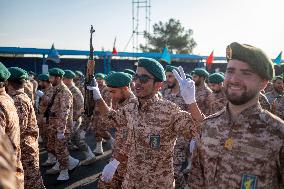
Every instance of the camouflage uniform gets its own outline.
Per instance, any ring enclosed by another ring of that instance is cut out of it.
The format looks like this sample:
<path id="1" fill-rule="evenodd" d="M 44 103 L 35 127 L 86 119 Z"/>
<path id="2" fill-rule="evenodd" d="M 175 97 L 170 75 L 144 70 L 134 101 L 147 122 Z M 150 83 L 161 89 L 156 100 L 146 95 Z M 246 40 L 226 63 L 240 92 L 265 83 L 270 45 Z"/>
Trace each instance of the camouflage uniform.
<path id="1" fill-rule="evenodd" d="M 95 135 L 96 141 L 102 141 L 102 139 L 107 139 L 107 140 L 111 138 L 111 134 L 108 132 L 106 128 L 107 126 L 102 123 L 101 117 L 99 111 L 98 111 L 95 106 L 93 117 L 93 130 L 95 131 Z M 103 86 L 100 90 L 102 97 L 108 106 L 111 106 L 111 97 L 107 88 L 107 86 Z"/>
<path id="2" fill-rule="evenodd" d="M 51 153 L 55 155 L 60 164 L 60 169 L 63 170 L 68 168 L 68 160 L 69 152 L 67 147 L 67 142 L 70 136 L 71 131 L 71 127 L 73 119 L 73 104 L 72 95 L 70 91 L 66 85 L 62 83 L 58 85 L 53 87 L 53 93 L 56 93 L 53 105 L 51 106 L 49 118 L 49 128 L 47 146 L 51 151 Z M 59 140 L 57 137 L 57 133 L 64 133 L 64 139 Z"/>
<path id="3" fill-rule="evenodd" d="M 0 175 L 0 188 L 5 189 L 17 189 L 16 180 L 15 169 L 16 171 L 16 157 L 12 146 L 10 141 L 8 137 L 4 132 L 3 128 L 0 128 Z"/>
<path id="4" fill-rule="evenodd" d="M 34 99 L 35 101 L 36 93 L 36 92 L 38 88 L 38 84 L 36 80 L 34 79 L 30 79 L 31 84 L 32 82 L 33 88 L 33 93 Z"/>
<path id="5" fill-rule="evenodd" d="M 272 113 L 276 115 L 282 119 L 283 121 L 284 119 L 284 96 L 282 96 L 280 97 L 275 99 L 273 102 L 271 107 L 272 107 L 271 109 Z"/>
<path id="6" fill-rule="evenodd" d="M 21 161 L 21 155 L 20 136 L 19 119 L 15 105 L 13 99 L 5 92 L 5 88 L 3 87 L 4 88 L 0 88 L 0 125 L 5 133 L 9 138 L 13 147 L 15 152 L 16 162 L 16 166 L 17 188 L 21 189 L 24 188 L 24 172 Z"/>
<path id="7" fill-rule="evenodd" d="M 30 80 L 27 80 L 25 83 L 24 87 L 24 91 L 28 96 L 31 100 L 34 105 L 34 101 L 35 99 L 33 85 Z"/>
<path id="8" fill-rule="evenodd" d="M 19 123 L 21 135 L 20 134 L 21 148 L 21 160 L 23 164 L 25 174 L 24 176 L 25 184 L 24 182 L 25 188 L 31 189 L 35 188 L 37 189 L 41 189 L 45 188 L 43 182 L 40 172 L 39 167 L 39 159 L 38 136 L 38 130 L 36 118 L 33 106 L 31 101 L 29 97 L 24 93 L 24 89 L 14 90 L 9 88 L 9 95 L 13 98 L 17 111 L 19 118 Z"/>
<path id="9" fill-rule="evenodd" d="M 227 107 L 215 114 L 208 117 L 204 122 L 202 126 L 201 138 L 198 142 L 195 150 L 194 165 L 189 175 L 189 181 L 191 189 L 198 188 L 228 188 L 232 189 L 247 188 L 267 188 L 276 189 L 283 188 L 284 174 L 284 122 L 269 112 L 262 109 L 259 102 L 243 111 L 234 122 L 232 121 Z"/>
<path id="10" fill-rule="evenodd" d="M 283 95 L 283 93 L 281 94 L 278 93 L 274 90 L 273 90 L 265 94 L 266 98 L 267 97 L 269 103 L 271 104 L 274 100 L 282 95 Z"/>
<path id="11" fill-rule="evenodd" d="M 116 127 L 115 138 L 115 142 L 113 150 L 112 157 L 113 158 L 119 161 L 120 163 L 110 183 L 107 183 L 103 182 L 100 178 L 99 181 L 98 188 L 103 189 L 116 189 L 121 188 L 125 173 L 126 173 L 128 156 L 129 150 L 130 145 L 127 143 L 128 131 L 127 125 L 122 125 L 118 127 Z M 131 93 L 130 97 L 123 102 L 122 103 L 118 103 L 115 105 L 115 109 L 117 110 L 121 109 L 126 105 L 136 98 L 133 93 L 132 95 Z M 104 119 L 102 120 L 105 125 L 108 125 L 109 128 L 114 127 L 117 123 L 113 121 L 115 120 L 109 119 Z"/>
<path id="12" fill-rule="evenodd" d="M 270 102 L 269 104 L 268 100 L 264 94 L 260 93 L 259 97 L 259 101 L 262 108 L 266 110 L 270 111 L 271 107 L 270 109 Z"/>
<path id="13" fill-rule="evenodd" d="M 221 90 L 221 91 L 217 93 L 215 92 L 212 93 L 213 97 L 214 100 L 211 102 L 210 106 L 209 115 L 211 115 L 217 112 L 222 110 L 226 105 L 227 104 L 227 100 L 225 94 L 223 90 Z"/>
<path id="14" fill-rule="evenodd" d="M 84 97 L 85 91 L 84 83 L 79 80 L 78 80 L 74 82 L 77 87 L 78 87 Z"/>
<path id="15" fill-rule="evenodd" d="M 205 84 L 200 84 L 200 86 L 196 86 L 196 95 L 195 93 L 197 103 L 199 108 L 204 115 L 208 116 L 209 114 L 210 108 L 210 104 L 212 104 L 213 100 L 214 100 L 212 94 L 212 90 L 204 83 Z"/>
<path id="16" fill-rule="evenodd" d="M 140 104 L 135 100 L 131 101 L 120 110 L 109 112 L 108 117 L 109 119 L 113 119 L 118 123 L 116 127 L 123 125 L 128 125 L 128 142 L 131 146 L 129 152 L 127 165 L 127 169 L 122 186 L 122 188 L 129 189 L 137 188 L 141 189 L 145 188 L 149 189 L 154 188 L 161 188 L 166 189 L 174 187 L 173 153 L 174 148 L 174 144 L 178 135 L 183 134 L 186 139 L 189 139 L 197 134 L 197 129 L 195 123 L 188 112 L 183 111 L 175 104 L 169 101 L 160 99 L 156 96 L 154 96 L 142 104 Z"/>
<path id="17" fill-rule="evenodd" d="M 80 150 L 87 151 L 88 146 L 85 141 L 85 139 L 81 139 L 80 137 L 80 133 L 82 130 L 81 126 L 82 122 L 82 113 L 84 110 L 84 99 L 82 94 L 78 87 L 77 87 L 74 85 L 72 85 L 69 89 L 72 94 L 73 98 L 73 121 L 76 122 L 73 126 L 72 141 L 74 141 L 76 146 L 78 146 Z"/>
<path id="18" fill-rule="evenodd" d="M 189 143 L 189 141 L 185 140 L 183 136 L 182 135 L 177 137 L 176 143 L 174 147 L 174 151 L 173 162 L 174 170 L 175 184 L 176 184 L 175 188 L 184 188 L 186 184 L 183 174 L 183 169 L 185 169 L 186 161 L 187 163 L 186 157 L 188 148 L 187 147 Z M 181 110 L 187 111 L 188 110 L 188 106 L 184 101 L 181 95 L 180 96 L 180 92 L 175 94 L 171 93 L 171 89 L 168 89 L 164 91 L 164 99 L 168 100 L 174 103 L 181 108 Z"/>
<path id="19" fill-rule="evenodd" d="M 44 113 L 52 97 L 53 91 L 51 86 L 48 88 L 44 89 L 44 95 L 41 97 L 39 105 L 39 112 L 37 116 L 37 120 L 39 128 L 39 133 L 43 140 L 43 142 L 46 146 L 47 141 L 48 125 L 46 122 L 46 118 L 44 117 Z"/>

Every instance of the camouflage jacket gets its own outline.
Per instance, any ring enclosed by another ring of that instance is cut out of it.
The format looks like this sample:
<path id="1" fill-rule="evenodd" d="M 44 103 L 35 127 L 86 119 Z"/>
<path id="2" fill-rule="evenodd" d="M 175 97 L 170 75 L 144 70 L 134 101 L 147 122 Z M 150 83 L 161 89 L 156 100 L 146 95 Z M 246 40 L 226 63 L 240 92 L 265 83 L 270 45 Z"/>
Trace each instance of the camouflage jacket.
<path id="1" fill-rule="evenodd" d="M 198 105 L 199 108 L 204 115 L 207 116 L 209 115 L 210 107 L 210 103 L 211 105 L 214 99 L 213 98 L 213 97 L 211 89 L 206 85 L 208 84 L 201 84 L 200 86 L 196 87 L 196 92 L 195 97 L 196 95 L 196 101 Z"/>
<path id="2" fill-rule="evenodd" d="M 82 94 L 79 88 L 74 85 L 73 85 L 68 89 L 71 91 L 73 98 L 73 120 L 78 120 L 78 119 L 82 114 L 82 113 L 84 110 L 84 99 Z"/>

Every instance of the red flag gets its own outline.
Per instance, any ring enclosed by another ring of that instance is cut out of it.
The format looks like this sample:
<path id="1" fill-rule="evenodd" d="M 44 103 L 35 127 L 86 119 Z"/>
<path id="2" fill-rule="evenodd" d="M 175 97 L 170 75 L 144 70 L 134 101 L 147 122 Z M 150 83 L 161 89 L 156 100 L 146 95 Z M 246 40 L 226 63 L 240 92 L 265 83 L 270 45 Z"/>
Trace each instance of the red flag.
<path id="1" fill-rule="evenodd" d="M 118 53 L 115 46 L 116 42 L 116 36 L 115 38 L 113 48 L 112 55 L 117 55 Z"/>
<path id="2" fill-rule="evenodd" d="M 212 63 L 214 59 L 214 54 L 213 56 L 214 51 L 213 50 L 208 58 L 207 57 L 206 64 L 208 65 L 212 64 Z"/>

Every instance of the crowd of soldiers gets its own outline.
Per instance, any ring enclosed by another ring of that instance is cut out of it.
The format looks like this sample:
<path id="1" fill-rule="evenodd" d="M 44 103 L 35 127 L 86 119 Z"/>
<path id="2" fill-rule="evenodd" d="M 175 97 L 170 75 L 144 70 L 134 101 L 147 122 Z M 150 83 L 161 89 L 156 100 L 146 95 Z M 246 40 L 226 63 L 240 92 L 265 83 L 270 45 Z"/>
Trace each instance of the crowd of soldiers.
<path id="1" fill-rule="evenodd" d="M 39 168 L 43 166 L 51 166 L 44 174 L 58 174 L 57 182 L 69 181 L 69 172 L 80 166 L 85 166 L 96 163 L 96 157 L 104 154 L 102 142 L 107 141 L 112 145 L 112 155 L 110 161 L 104 168 L 98 182 L 98 188 L 127 189 L 167 189 L 238 188 L 245 189 L 266 188 L 277 189 L 284 188 L 284 75 L 275 76 L 273 64 L 266 54 L 259 48 L 234 42 L 226 47 L 227 68 L 225 73 L 219 72 L 209 74 L 204 68 L 197 68 L 186 75 L 182 67 L 167 65 L 165 69 L 159 61 L 149 58 L 139 58 L 136 72 L 128 68 L 122 72 L 113 72 L 106 75 L 97 72 L 91 85 L 84 87 L 84 75 L 79 71 L 63 70 L 59 68 L 50 69 L 47 74 L 40 74 L 35 79 L 35 74 L 16 67 L 7 68 L 0 62 L 0 188 L 38 189 L 45 188 Z M 84 96 L 85 90 L 92 93 L 95 108 L 91 117 L 84 115 Z M 95 133 L 96 145 L 93 152 L 86 141 L 86 132 Z M 48 152 L 47 161 L 39 163 L 39 140 Z M 69 151 L 74 149 L 80 150 L 85 157 L 82 161 L 72 157 Z M 111 128 L 115 128 L 115 137 L 109 132 Z"/>

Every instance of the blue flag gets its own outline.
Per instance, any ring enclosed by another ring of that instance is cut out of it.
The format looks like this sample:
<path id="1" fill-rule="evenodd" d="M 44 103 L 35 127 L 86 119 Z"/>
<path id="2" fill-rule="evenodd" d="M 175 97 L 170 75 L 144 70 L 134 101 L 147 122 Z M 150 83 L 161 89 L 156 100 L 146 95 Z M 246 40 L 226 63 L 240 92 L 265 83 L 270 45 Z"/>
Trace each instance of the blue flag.
<path id="1" fill-rule="evenodd" d="M 167 62 L 169 65 L 171 62 L 171 57 L 169 53 L 167 48 L 165 47 L 163 50 L 161 60 Z"/>
<path id="2" fill-rule="evenodd" d="M 57 63 L 60 63 L 60 60 L 58 51 L 55 49 L 54 44 L 52 44 L 52 46 L 48 54 L 47 60 Z"/>
<path id="3" fill-rule="evenodd" d="M 276 65 L 280 65 L 282 60 L 282 50 L 280 53 L 276 58 L 275 60 L 274 58 L 274 62 Z"/>

